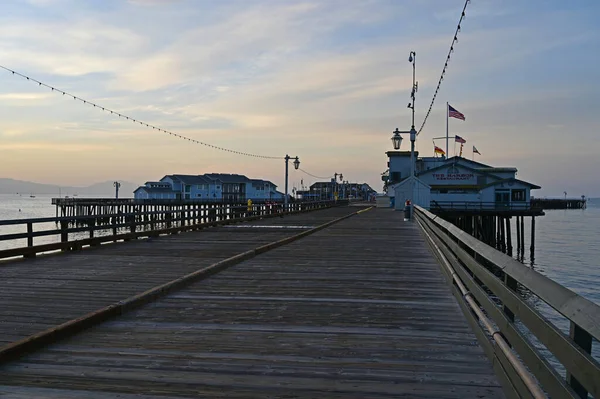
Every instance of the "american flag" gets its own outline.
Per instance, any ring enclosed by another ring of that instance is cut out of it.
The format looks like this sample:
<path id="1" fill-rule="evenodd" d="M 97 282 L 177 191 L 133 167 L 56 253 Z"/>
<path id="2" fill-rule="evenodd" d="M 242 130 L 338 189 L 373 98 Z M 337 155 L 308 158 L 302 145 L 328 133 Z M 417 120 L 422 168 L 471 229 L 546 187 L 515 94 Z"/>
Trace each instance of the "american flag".
<path id="1" fill-rule="evenodd" d="M 455 135 L 455 142 L 461 143 L 462 144 L 466 143 L 466 140 L 461 137 L 457 135 Z"/>
<path id="2" fill-rule="evenodd" d="M 451 117 L 459 119 L 465 121 L 465 115 L 458 111 L 454 108 L 448 104 L 448 116 Z"/>

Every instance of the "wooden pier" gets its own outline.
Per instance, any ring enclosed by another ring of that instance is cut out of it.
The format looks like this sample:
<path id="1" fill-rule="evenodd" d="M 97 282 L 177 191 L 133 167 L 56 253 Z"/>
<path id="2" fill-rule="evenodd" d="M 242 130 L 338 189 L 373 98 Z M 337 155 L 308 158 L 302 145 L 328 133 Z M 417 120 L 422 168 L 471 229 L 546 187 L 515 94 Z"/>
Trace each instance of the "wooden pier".
<path id="1" fill-rule="evenodd" d="M 226 270 L 123 314 L 89 322 L 88 329 L 73 336 L 73 331 L 56 331 L 52 338 L 6 355 L 15 359 L 0 366 L 0 393 L 3 397 L 72 398 L 103 398 L 144 394 L 146 398 L 203 397 L 249 398 L 278 397 L 376 398 L 381 397 L 504 397 L 492 368 L 455 301 L 436 262 L 415 224 L 402 222 L 402 214 L 388 210 L 372 210 L 349 217 L 308 236 L 232 265 Z M 225 227 L 161 238 L 153 242 L 133 242 L 19 263 L 0 269 L 5 300 L 13 299 L 3 321 L 14 320 L 10 326 L 2 322 L 2 334 L 14 340 L 35 333 L 203 267 L 237 253 L 302 232 L 342 216 L 353 214 L 362 208 L 344 207 L 244 225 Z M 35 290 L 22 299 L 15 295 L 26 287 Z"/>
<path id="2" fill-rule="evenodd" d="M 329 207 L 347 205 L 349 201 L 341 200 L 337 201 L 294 202 L 287 205 L 280 203 L 262 203 L 242 206 L 237 203 L 199 203 L 191 204 L 174 201 L 167 205 L 158 202 L 148 209 L 144 204 L 137 203 L 125 208 L 119 207 L 111 209 L 99 208 L 103 213 L 73 215 L 50 218 L 0 220 L 0 243 L 26 240 L 26 246 L 18 245 L 0 249 L 0 259 L 16 257 L 34 257 L 38 254 L 56 250 L 67 251 L 77 250 L 89 246 L 96 246 L 111 242 L 126 241 L 168 234 L 176 234 L 221 225 L 297 213 L 312 211 Z"/>
<path id="3" fill-rule="evenodd" d="M 147 199 L 143 200 L 128 198 L 117 199 L 105 198 L 52 198 L 51 203 L 55 205 L 56 217 L 75 217 L 109 215 L 118 216 L 128 214 L 150 214 L 155 213 L 162 214 L 171 213 L 192 212 L 200 214 L 208 213 L 216 209 L 245 209 L 248 201 L 235 201 L 188 199 L 184 200 L 178 199 Z M 254 200 L 253 205 L 259 209 L 266 208 L 270 206 L 281 205 L 283 201 L 266 201 Z"/>
<path id="4" fill-rule="evenodd" d="M 431 208 L 432 213 L 439 216 L 453 224 L 474 237 L 504 253 L 513 256 L 513 249 L 516 249 L 518 259 L 524 259 L 526 236 L 529 235 L 529 257 L 532 261 L 535 257 L 535 218 L 546 215 L 540 205 L 535 203 L 511 204 L 500 204 L 493 202 L 470 202 L 458 201 L 442 202 L 432 201 Z M 524 217 L 531 217 L 530 232 L 526 235 Z M 516 241 L 513 241 L 511 224 L 514 217 L 515 223 Z"/>
<path id="5" fill-rule="evenodd" d="M 585 209 L 587 205 L 587 199 L 583 196 L 580 198 L 551 199 L 533 198 L 531 200 L 531 205 L 538 208 L 543 209 Z"/>
<path id="6" fill-rule="evenodd" d="M 169 230 L 147 238 L 2 263 L 0 267 L 0 340 L 0 396 L 8 398 L 209 398 L 379 398 L 402 397 L 419 398 L 536 397 L 580 398 L 600 394 L 600 364 L 592 356 L 592 340 L 600 338 L 600 308 L 480 241 L 446 221 L 416 206 L 414 221 L 403 221 L 403 212 L 365 206 L 339 206 L 297 214 L 267 215 L 179 234 Z M 571 323 L 571 335 L 563 334 L 518 293 L 524 290 L 553 307 Z M 567 372 L 563 377 L 531 343 L 531 335 L 545 345 L 564 366 Z"/>

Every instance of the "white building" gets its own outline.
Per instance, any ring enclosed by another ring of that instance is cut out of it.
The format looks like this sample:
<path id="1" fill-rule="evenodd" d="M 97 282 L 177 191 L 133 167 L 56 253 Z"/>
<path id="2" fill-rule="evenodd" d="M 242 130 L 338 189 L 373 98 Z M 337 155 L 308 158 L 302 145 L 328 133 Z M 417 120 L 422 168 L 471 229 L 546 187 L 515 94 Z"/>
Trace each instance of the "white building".
<path id="1" fill-rule="evenodd" d="M 530 190 L 541 188 L 536 185 L 516 178 L 517 169 L 513 167 L 495 167 L 459 157 L 448 158 L 417 158 L 415 169 L 418 192 L 412 202 L 425 208 L 460 209 L 530 209 Z M 389 170 L 388 195 L 394 199 L 396 209 L 403 209 L 406 198 L 411 200 L 412 196 L 407 191 L 408 184 L 404 181 L 410 174 L 410 151 L 391 151 L 387 153 L 389 160 Z M 429 196 L 424 194 L 425 187 L 429 187 Z"/>
<path id="2" fill-rule="evenodd" d="M 144 186 L 138 187 L 134 192 L 134 199 L 176 199 L 176 194 L 173 190 L 171 185 L 168 183 L 162 182 L 146 182 Z"/>
<path id="3" fill-rule="evenodd" d="M 183 175 L 177 174 L 164 176 L 159 182 L 148 182 L 134 191 L 134 199 L 179 199 L 203 201 L 238 201 L 242 202 L 247 200 L 260 201 L 268 200 L 279 201 L 283 200 L 284 195 L 276 190 L 276 185 L 272 182 L 260 179 L 250 179 L 243 175 L 233 174 L 210 173 L 202 175 Z"/>

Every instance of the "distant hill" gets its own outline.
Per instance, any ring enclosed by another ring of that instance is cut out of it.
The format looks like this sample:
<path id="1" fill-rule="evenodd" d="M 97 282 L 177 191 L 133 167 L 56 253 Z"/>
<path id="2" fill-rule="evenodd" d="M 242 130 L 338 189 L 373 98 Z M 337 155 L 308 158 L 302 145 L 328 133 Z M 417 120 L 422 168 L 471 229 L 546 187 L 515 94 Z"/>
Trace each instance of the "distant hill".
<path id="1" fill-rule="evenodd" d="M 23 194 L 46 195 L 56 195 L 58 198 L 59 192 L 63 196 L 71 196 L 76 195 L 106 197 L 114 197 L 115 189 L 113 185 L 113 181 L 109 181 L 98 183 L 85 187 L 62 186 L 37 183 L 6 178 L 0 178 L 0 194 L 14 194 L 19 193 Z M 130 182 L 120 181 L 121 185 L 119 192 L 119 197 L 126 198 L 133 197 L 133 192 L 139 185 Z"/>

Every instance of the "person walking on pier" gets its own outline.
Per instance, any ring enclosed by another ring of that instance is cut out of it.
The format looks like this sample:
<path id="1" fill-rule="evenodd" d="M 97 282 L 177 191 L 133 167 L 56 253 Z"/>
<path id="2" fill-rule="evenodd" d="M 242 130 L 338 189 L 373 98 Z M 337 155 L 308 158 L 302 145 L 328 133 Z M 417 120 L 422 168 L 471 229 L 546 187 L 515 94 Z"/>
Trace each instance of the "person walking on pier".
<path id="1" fill-rule="evenodd" d="M 247 202 L 247 216 L 252 216 L 253 212 L 253 203 L 251 199 L 248 199 Z"/>

